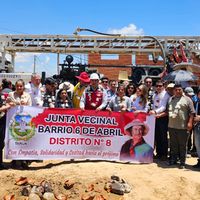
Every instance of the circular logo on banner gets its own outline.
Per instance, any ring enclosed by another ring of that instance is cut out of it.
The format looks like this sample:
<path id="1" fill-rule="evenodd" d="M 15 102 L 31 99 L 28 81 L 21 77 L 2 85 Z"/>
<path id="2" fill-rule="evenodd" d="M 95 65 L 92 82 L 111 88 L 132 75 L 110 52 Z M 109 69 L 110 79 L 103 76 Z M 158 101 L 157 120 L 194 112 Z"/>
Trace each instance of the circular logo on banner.
<path id="1" fill-rule="evenodd" d="M 19 140 L 27 141 L 34 136 L 35 132 L 35 127 L 31 122 L 32 118 L 30 114 L 22 113 L 18 113 L 20 114 L 16 114 L 10 122 L 10 124 L 9 129 L 11 134 L 16 141 L 21 141 Z"/>

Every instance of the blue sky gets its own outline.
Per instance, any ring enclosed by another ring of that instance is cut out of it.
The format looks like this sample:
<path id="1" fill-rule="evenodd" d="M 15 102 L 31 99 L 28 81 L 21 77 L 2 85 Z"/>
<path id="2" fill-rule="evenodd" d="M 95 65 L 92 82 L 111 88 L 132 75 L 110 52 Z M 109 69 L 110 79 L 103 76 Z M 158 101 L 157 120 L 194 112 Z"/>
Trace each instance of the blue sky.
<path id="1" fill-rule="evenodd" d="M 179 35 L 186 36 L 196 36 L 200 35 L 200 16 L 199 12 L 200 4 L 200 0 L 170 0 L 166 1 L 156 0 L 142 0 L 138 1 L 130 0 L 119 1 L 115 0 L 100 0 L 102 1 L 82 0 L 71 1 L 63 0 L 25 0 L 7 0 L 5 1 L 1 0 L 0 25 L 0 34 L 62 34 L 71 35 L 77 27 L 87 28 L 101 32 L 118 33 L 133 35 L 141 35 L 139 34 L 157 36 L 175 36 Z M 36 64 L 37 70 L 38 72 L 47 71 L 51 74 L 56 73 L 56 55 L 46 54 L 38 54 Z M 18 54 L 16 58 L 16 71 L 30 72 L 33 67 L 33 54 Z M 60 62 L 63 62 L 65 55 L 61 55 Z M 76 59 L 80 59 L 80 55 L 76 55 Z M 90 33 L 84 32 L 81 34 L 88 34 Z"/>

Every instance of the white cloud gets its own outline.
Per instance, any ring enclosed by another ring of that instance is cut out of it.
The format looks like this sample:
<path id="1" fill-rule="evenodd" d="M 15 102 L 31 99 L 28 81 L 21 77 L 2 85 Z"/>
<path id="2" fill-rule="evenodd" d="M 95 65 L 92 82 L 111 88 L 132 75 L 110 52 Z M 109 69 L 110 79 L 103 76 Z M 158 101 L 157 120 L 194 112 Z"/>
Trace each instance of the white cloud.
<path id="1" fill-rule="evenodd" d="M 24 63 L 32 61 L 32 63 L 34 59 L 34 55 L 38 56 L 42 54 L 40 53 L 16 53 L 15 62 L 22 63 Z"/>
<path id="2" fill-rule="evenodd" d="M 37 73 L 42 73 L 40 72 L 45 71 L 46 72 L 48 76 L 52 75 L 56 73 L 56 61 L 52 60 L 51 56 L 48 55 L 50 54 L 34 53 L 17 53 L 15 59 L 15 72 L 33 72 L 34 70 L 34 55 L 36 55 L 36 67 L 35 69 Z"/>
<path id="3" fill-rule="evenodd" d="M 139 30 L 136 26 L 137 25 L 132 24 L 128 24 L 130 25 L 123 27 L 120 29 L 114 29 L 110 28 L 108 31 L 108 33 L 115 34 L 130 35 L 144 35 L 144 33 L 143 29 L 140 28 Z"/>
<path id="4" fill-rule="evenodd" d="M 32 73 L 33 71 L 33 66 L 28 66 L 27 68 L 27 65 L 22 65 L 18 64 L 20 65 L 15 66 L 15 72 L 19 72 Z"/>
<path id="5" fill-rule="evenodd" d="M 48 56 L 45 57 L 45 62 L 43 63 L 48 64 L 49 64 L 50 60 L 50 57 Z"/>

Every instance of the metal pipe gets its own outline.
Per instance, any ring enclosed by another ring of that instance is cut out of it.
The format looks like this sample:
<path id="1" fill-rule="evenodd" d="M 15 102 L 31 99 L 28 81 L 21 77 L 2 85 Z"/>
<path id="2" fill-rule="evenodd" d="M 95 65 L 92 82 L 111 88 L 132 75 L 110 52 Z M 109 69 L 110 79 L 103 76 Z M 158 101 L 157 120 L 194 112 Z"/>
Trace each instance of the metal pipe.
<path id="1" fill-rule="evenodd" d="M 163 59 L 163 64 L 165 69 L 166 67 L 166 55 L 163 47 L 159 40 L 155 37 L 151 36 L 142 36 L 140 37 L 146 38 L 150 38 L 155 40 L 158 44 L 161 50 L 162 55 Z"/>
<path id="2" fill-rule="evenodd" d="M 151 36 L 141 36 L 138 38 L 150 38 L 156 41 L 158 44 L 161 50 L 162 55 L 163 59 L 164 70 L 166 67 L 166 57 L 164 49 L 162 45 L 159 40 L 155 37 Z M 86 31 L 92 32 L 94 33 L 103 35 L 112 36 L 116 36 L 120 37 L 122 35 L 120 34 L 111 34 L 99 32 L 89 29 L 85 28 L 77 28 L 75 32 L 73 33 L 76 35 L 79 33 L 77 32 Z M 127 36 L 122 36 L 125 37 Z"/>

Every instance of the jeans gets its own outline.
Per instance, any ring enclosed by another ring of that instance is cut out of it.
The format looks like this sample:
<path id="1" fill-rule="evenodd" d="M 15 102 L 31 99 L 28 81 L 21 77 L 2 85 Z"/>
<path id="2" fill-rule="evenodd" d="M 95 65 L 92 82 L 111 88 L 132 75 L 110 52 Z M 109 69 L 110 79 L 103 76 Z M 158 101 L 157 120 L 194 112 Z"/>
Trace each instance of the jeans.
<path id="1" fill-rule="evenodd" d="M 194 130 L 195 144 L 198 156 L 199 159 L 200 157 L 200 122 L 198 122 L 198 123 L 194 128 Z"/>

